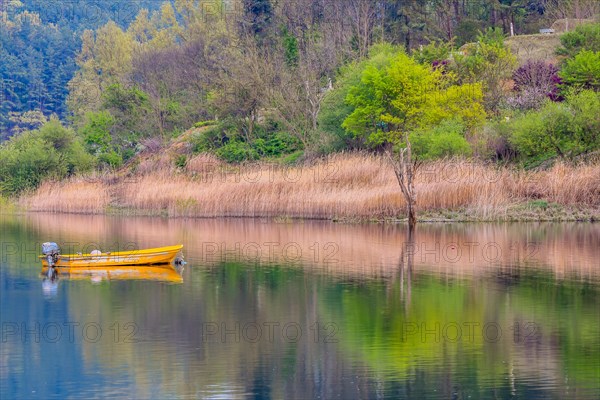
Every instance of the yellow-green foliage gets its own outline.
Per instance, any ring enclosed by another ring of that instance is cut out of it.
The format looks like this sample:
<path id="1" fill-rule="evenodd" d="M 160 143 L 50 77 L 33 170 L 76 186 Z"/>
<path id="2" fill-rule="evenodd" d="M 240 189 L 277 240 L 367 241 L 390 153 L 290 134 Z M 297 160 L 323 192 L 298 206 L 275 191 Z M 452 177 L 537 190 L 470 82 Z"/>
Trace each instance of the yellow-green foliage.
<path id="1" fill-rule="evenodd" d="M 360 83 L 351 88 L 346 100 L 355 109 L 344 121 L 343 126 L 356 135 L 366 137 L 368 142 L 374 145 L 386 143 L 400 143 L 407 133 L 417 130 L 424 131 L 450 119 L 459 121 L 469 129 L 483 123 L 486 114 L 482 105 L 483 95 L 480 83 L 457 85 L 455 75 L 442 69 L 435 69 L 420 64 L 400 50 L 393 52 L 375 54 L 366 64 L 363 69 Z"/>

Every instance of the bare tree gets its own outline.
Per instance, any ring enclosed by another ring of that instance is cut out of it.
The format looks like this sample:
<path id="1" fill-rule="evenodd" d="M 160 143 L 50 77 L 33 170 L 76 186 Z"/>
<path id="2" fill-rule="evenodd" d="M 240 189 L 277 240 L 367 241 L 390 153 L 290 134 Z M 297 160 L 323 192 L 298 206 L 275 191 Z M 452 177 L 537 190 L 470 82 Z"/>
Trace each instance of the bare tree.
<path id="1" fill-rule="evenodd" d="M 346 0 L 348 16 L 352 24 L 354 34 L 356 38 L 359 56 L 361 58 L 368 56 L 368 49 L 372 42 L 373 29 L 376 23 L 377 13 L 379 5 L 377 1 L 371 0 Z"/>
<path id="2" fill-rule="evenodd" d="M 211 101 L 219 115 L 234 117 L 243 121 L 243 132 L 247 139 L 251 139 L 254 133 L 255 126 L 259 118 L 259 111 L 264 108 L 269 107 L 270 100 L 278 85 L 278 64 L 276 58 L 268 48 L 261 48 L 251 36 L 246 36 L 241 38 L 238 46 L 232 50 L 229 59 L 224 61 L 224 67 L 218 75 L 215 96 Z"/>
<path id="3" fill-rule="evenodd" d="M 397 156 L 391 149 L 387 151 L 387 157 L 394 170 L 398 182 L 407 205 L 407 210 L 409 230 L 411 233 L 414 229 L 417 222 L 416 216 L 417 196 L 415 189 L 415 178 L 419 163 L 417 160 L 413 160 L 410 140 L 405 136 L 406 147 L 399 150 Z"/>
<path id="4" fill-rule="evenodd" d="M 600 2 L 597 0 L 550 0 L 546 8 L 547 14 L 556 19 L 566 19 L 565 31 L 569 31 L 574 26 L 570 26 L 569 19 L 575 19 L 577 20 L 594 18 L 597 17 L 600 12 Z"/>
<path id="5" fill-rule="evenodd" d="M 279 65 L 278 69 L 281 84 L 273 93 L 272 106 L 276 108 L 280 117 L 291 132 L 304 143 L 305 148 L 309 146 L 310 137 L 318 130 L 318 118 L 323 100 L 331 86 L 331 78 L 334 74 L 333 66 L 337 65 L 335 51 L 332 47 L 333 43 L 328 41 L 327 37 L 319 32 L 305 33 L 300 41 L 299 48 L 298 61 L 296 65 L 285 65 L 283 58 L 278 60 Z"/>

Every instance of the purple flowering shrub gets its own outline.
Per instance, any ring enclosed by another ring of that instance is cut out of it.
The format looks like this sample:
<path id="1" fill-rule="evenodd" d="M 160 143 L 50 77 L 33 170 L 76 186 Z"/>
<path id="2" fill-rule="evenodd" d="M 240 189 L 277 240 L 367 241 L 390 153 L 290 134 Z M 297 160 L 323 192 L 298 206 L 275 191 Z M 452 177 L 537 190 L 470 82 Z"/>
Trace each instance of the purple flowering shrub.
<path id="1" fill-rule="evenodd" d="M 547 98 L 553 101 L 563 101 L 559 88 L 562 83 L 561 79 L 558 75 L 558 68 L 552 64 L 548 64 L 543 61 L 530 60 L 517 69 L 513 74 L 514 88 L 515 94 L 507 99 L 506 102 L 509 107 L 517 109 L 535 109 L 540 107 Z"/>
<path id="2" fill-rule="evenodd" d="M 558 73 L 558 68 L 552 64 L 548 64 L 542 61 L 536 61 L 530 60 L 521 66 L 514 72 L 513 77 L 515 84 L 515 90 L 520 91 L 525 88 L 538 88 L 546 92 L 550 92 L 555 84 L 554 79 Z"/>
<path id="3" fill-rule="evenodd" d="M 449 61 L 447 60 L 434 60 L 432 63 L 432 68 L 435 70 L 440 69 L 445 70 L 448 65 L 449 65 Z"/>

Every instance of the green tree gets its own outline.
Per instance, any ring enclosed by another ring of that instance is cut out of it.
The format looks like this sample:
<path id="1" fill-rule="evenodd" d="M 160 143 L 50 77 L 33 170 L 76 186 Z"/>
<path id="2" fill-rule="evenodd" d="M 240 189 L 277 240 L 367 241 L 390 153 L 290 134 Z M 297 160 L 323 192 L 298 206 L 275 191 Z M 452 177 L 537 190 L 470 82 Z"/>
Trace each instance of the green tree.
<path id="1" fill-rule="evenodd" d="M 87 151 L 97 157 L 100 163 L 108 166 L 114 168 L 120 167 L 124 159 L 120 152 L 123 150 L 118 147 L 118 141 L 114 140 L 111 130 L 115 124 L 115 119 L 108 111 L 101 111 L 96 113 L 91 113 L 86 114 L 86 122 L 81 131 Z"/>
<path id="2" fill-rule="evenodd" d="M 344 120 L 354 111 L 353 106 L 346 102 L 350 89 L 360 83 L 362 71 L 366 61 L 352 63 L 342 68 L 333 90 L 329 91 L 324 99 L 319 117 L 319 127 L 323 134 L 331 138 L 329 141 L 333 143 L 334 147 L 345 147 L 362 146 L 365 138 L 359 138 L 358 143 L 354 135 L 349 131 L 343 127 Z M 375 49 L 372 49 L 372 53 L 375 54 Z"/>
<path id="3" fill-rule="evenodd" d="M 462 121 L 468 129 L 483 123 L 485 112 L 481 103 L 483 95 L 480 84 L 455 84 L 453 76 L 420 64 L 402 51 L 396 53 L 378 53 L 367 62 L 361 74 L 361 82 L 350 89 L 346 101 L 355 108 L 343 123 L 343 127 L 357 135 L 365 137 L 368 143 L 377 146 L 384 144 L 400 144 L 405 140 L 408 133 L 418 129 L 428 129 L 448 119 L 457 119 Z"/>
<path id="4" fill-rule="evenodd" d="M 428 130 L 449 119 L 459 120 L 468 128 L 481 124 L 486 116 L 481 102 L 483 97 L 480 84 L 470 84 L 456 85 L 452 74 L 446 74 L 442 70 L 422 65 L 400 50 L 377 53 L 365 64 L 359 84 L 350 88 L 346 101 L 355 109 L 345 120 L 342 126 L 356 135 L 366 137 L 367 142 L 373 145 L 387 147 L 388 155 L 407 205 L 409 229 L 411 233 L 416 224 L 416 211 L 417 197 L 414 185 L 414 179 L 417 165 L 415 159 L 426 154 L 413 154 L 410 136 L 412 132 L 421 131 L 420 140 Z M 391 147 L 400 148 L 398 157 L 392 156 Z M 440 140 L 434 137 L 428 141 L 434 143 Z M 420 148 L 427 149 L 427 145 Z"/>
<path id="5" fill-rule="evenodd" d="M 111 137 L 110 130 L 114 124 L 114 119 L 111 114 L 105 111 L 94 113 L 88 113 L 86 116 L 87 122 L 81 132 L 83 135 L 87 150 L 92 154 L 98 155 L 108 151 L 111 147 L 112 138 Z"/>
<path id="6" fill-rule="evenodd" d="M 504 43 L 504 36 L 501 30 L 497 29 L 489 29 L 479 35 L 477 43 L 471 44 L 464 47 L 462 53 L 454 53 L 454 67 L 462 83 L 470 83 L 481 82 L 483 86 L 486 109 L 495 112 L 502 100 L 506 91 L 505 84 L 510 78 L 517 65 L 516 57 L 512 54 L 510 50 Z"/>
<path id="7" fill-rule="evenodd" d="M 140 139 L 151 136 L 153 132 L 151 108 L 148 95 L 136 87 L 126 88 L 119 84 L 115 84 L 108 87 L 102 96 L 102 110 L 108 111 L 114 118 L 111 124 L 111 133 L 114 149 L 122 155 L 124 159 L 130 158 L 134 153 L 137 145 Z"/>
<path id="8" fill-rule="evenodd" d="M 87 111 L 99 111 L 102 101 L 102 92 L 112 85 L 126 82 L 128 77 L 132 70 L 134 43 L 132 36 L 121 29 L 118 25 L 111 21 L 94 32 L 87 29 L 82 36 L 82 47 L 77 59 L 79 69 L 69 84 L 70 93 L 68 101 L 69 107 L 76 117 L 81 119 Z"/>
<path id="9" fill-rule="evenodd" d="M 283 44 L 285 55 L 286 64 L 290 67 L 294 67 L 297 66 L 299 57 L 298 42 L 297 38 L 286 29 L 283 29 L 282 34 Z"/>

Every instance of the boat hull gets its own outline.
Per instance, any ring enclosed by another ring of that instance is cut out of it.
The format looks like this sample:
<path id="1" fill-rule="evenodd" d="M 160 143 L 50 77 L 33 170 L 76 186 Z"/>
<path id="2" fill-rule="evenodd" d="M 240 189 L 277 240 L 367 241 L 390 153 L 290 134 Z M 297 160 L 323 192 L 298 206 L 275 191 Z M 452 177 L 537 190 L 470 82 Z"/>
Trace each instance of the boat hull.
<path id="1" fill-rule="evenodd" d="M 128 267 L 171 264 L 183 247 L 183 245 L 172 246 L 159 248 L 109 253 L 104 253 L 97 255 L 88 254 L 78 255 L 61 255 L 54 266 L 60 270 L 81 269 L 79 268 L 88 269 L 112 267 Z M 48 261 L 44 256 L 40 256 L 43 268 L 48 268 Z"/>

